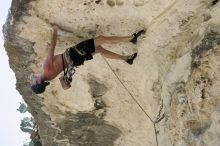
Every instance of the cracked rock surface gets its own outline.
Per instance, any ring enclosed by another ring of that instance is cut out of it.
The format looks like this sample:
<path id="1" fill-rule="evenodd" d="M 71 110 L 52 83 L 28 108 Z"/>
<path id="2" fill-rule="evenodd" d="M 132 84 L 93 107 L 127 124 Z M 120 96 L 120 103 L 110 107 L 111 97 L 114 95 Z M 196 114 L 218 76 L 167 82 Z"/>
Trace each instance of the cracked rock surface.
<path id="1" fill-rule="evenodd" d="M 17 81 L 16 87 L 26 102 L 39 127 L 40 135 L 44 146 L 168 146 L 172 145 L 179 146 L 220 146 L 220 139 L 220 57 L 220 5 L 218 0 L 110 0 L 61 0 L 57 1 L 43 0 L 12 0 L 12 5 L 3 29 L 5 40 L 5 47 L 9 57 L 10 66 L 15 73 Z M 76 70 L 71 88 L 67 90 L 62 89 L 58 77 L 52 81 L 45 93 L 38 95 L 33 94 L 30 88 L 30 74 L 40 74 L 42 65 L 47 53 L 47 44 L 50 40 L 52 29 L 50 23 L 59 25 L 61 29 L 58 33 L 58 40 L 55 53 L 62 53 L 69 47 L 82 41 L 99 35 L 112 36 L 120 36 L 129 35 L 141 29 L 146 29 L 146 34 L 141 37 L 136 45 L 129 43 L 122 43 L 114 45 L 102 45 L 107 49 L 120 54 L 128 55 L 138 51 L 138 55 L 132 66 L 120 61 L 105 59 L 100 55 L 95 55 L 93 60 L 86 62 Z M 152 121 L 156 121 L 155 128 Z M 146 115 L 143 110 L 147 113 L 151 120 Z"/>

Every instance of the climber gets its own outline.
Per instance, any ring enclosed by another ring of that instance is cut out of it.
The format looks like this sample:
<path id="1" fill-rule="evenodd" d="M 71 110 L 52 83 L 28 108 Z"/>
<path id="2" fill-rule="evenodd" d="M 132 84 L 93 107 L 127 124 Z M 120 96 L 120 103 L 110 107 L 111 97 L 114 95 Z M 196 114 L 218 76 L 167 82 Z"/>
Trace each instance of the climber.
<path id="1" fill-rule="evenodd" d="M 36 93 L 37 94 L 43 93 L 44 92 L 46 87 L 50 83 L 47 81 L 54 79 L 60 72 L 64 71 L 64 77 L 68 76 L 67 75 L 67 70 L 76 71 L 72 68 L 83 64 L 84 61 L 93 59 L 93 55 L 99 53 L 105 57 L 108 58 L 113 59 L 122 60 L 126 62 L 131 65 L 136 57 L 138 53 L 135 53 L 129 56 L 123 56 L 109 51 L 105 49 L 100 45 L 105 44 L 114 44 L 122 42 L 131 42 L 136 45 L 138 37 L 145 32 L 144 30 L 140 30 L 140 31 L 130 36 L 122 36 L 124 37 L 113 36 L 109 37 L 105 36 L 100 36 L 96 37 L 93 39 L 89 39 L 80 43 L 73 47 L 68 48 L 63 54 L 54 55 L 54 52 L 57 40 L 57 32 L 59 28 L 58 26 L 54 25 L 53 27 L 53 31 L 51 40 L 51 44 L 48 44 L 48 52 L 46 60 L 44 62 L 43 67 L 43 71 L 40 75 L 36 76 L 32 76 L 32 83 L 31 87 L 32 91 Z M 62 87 L 65 89 L 66 83 L 68 87 L 69 86 L 71 81 L 65 82 L 67 80 L 72 80 L 71 75 L 69 76 L 71 77 L 60 79 L 61 83 Z M 65 80 L 64 82 L 62 81 L 61 80 Z"/>

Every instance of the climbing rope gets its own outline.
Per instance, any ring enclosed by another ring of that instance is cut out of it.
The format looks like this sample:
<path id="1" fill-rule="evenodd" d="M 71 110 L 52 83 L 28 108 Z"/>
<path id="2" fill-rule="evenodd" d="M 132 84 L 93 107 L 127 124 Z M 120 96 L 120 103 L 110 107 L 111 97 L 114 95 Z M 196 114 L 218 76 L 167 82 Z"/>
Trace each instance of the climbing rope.
<path id="1" fill-rule="evenodd" d="M 158 146 L 157 130 L 156 128 L 155 121 L 152 120 L 152 119 L 143 108 L 138 102 L 136 98 L 131 93 L 124 84 L 118 76 L 113 70 L 113 69 L 106 59 L 103 57 L 102 57 L 105 61 L 113 73 L 124 88 L 129 94 L 135 102 L 144 113 L 152 123 L 154 128 L 155 133 L 155 137 L 157 146 Z"/>
<path id="2" fill-rule="evenodd" d="M 162 99 L 160 107 L 156 120 L 155 119 L 154 123 L 159 123 L 165 116 L 164 112 L 161 116 L 161 114 L 163 109 L 163 101 Z"/>

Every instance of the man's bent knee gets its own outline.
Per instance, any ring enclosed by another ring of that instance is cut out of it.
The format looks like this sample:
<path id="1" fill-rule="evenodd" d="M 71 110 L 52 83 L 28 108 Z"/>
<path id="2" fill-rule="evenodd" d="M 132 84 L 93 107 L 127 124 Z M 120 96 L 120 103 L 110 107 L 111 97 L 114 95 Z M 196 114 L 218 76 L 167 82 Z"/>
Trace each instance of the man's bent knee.
<path id="1" fill-rule="evenodd" d="M 105 37 L 101 35 L 99 36 L 94 38 L 95 47 L 96 47 L 100 46 L 103 42 L 105 38 Z"/>

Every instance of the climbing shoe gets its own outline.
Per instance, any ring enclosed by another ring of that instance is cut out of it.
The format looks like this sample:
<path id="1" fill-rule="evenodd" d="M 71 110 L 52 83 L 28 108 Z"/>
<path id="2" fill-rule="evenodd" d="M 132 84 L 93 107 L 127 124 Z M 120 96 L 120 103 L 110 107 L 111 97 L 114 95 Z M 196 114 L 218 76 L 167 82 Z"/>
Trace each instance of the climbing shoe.
<path id="1" fill-rule="evenodd" d="M 145 30 L 140 30 L 139 32 L 135 33 L 134 32 L 132 36 L 134 37 L 129 41 L 132 42 L 134 44 L 138 43 L 137 42 L 138 37 L 142 35 L 140 34 L 144 34 L 145 32 Z"/>
<path id="2" fill-rule="evenodd" d="M 128 64 L 132 65 L 133 64 L 133 60 L 137 57 L 137 53 L 132 54 L 131 57 L 130 55 L 126 61 Z"/>

